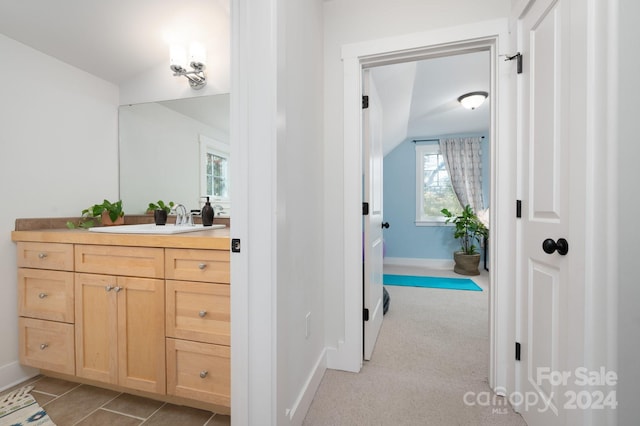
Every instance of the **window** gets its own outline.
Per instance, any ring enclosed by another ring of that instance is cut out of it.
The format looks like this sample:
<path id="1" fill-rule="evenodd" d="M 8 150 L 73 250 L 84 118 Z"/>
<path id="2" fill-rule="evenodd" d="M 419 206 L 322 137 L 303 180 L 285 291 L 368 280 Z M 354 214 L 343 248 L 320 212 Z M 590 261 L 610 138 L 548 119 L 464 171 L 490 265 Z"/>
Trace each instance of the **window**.
<path id="1" fill-rule="evenodd" d="M 206 183 L 207 187 L 206 194 L 214 198 L 220 199 L 224 199 L 228 198 L 228 156 L 224 154 L 213 152 L 206 152 Z"/>
<path id="2" fill-rule="evenodd" d="M 230 164 L 229 149 L 228 145 L 201 135 L 200 137 L 201 191 L 201 196 L 209 196 L 211 201 L 221 206 L 224 211 L 228 211 L 230 206 L 229 191 L 229 168 Z"/>
<path id="3" fill-rule="evenodd" d="M 462 210 L 451 184 L 450 177 L 445 165 L 443 157 L 440 153 L 439 144 L 429 144 L 427 145 L 416 145 L 416 222 L 417 226 L 433 224 L 433 222 L 438 222 L 442 223 L 445 219 L 441 213 L 442 208 L 446 208 L 455 213 L 459 212 Z"/>

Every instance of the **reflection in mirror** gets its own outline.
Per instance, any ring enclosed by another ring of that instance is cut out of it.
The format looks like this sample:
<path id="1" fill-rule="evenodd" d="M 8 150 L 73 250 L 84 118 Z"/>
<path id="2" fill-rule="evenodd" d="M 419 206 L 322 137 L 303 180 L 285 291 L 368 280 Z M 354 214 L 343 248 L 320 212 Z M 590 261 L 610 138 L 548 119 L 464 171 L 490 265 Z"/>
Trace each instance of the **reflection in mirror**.
<path id="1" fill-rule="evenodd" d="M 151 103 L 121 106 L 119 110 L 119 166 L 120 194 L 126 214 L 144 214 L 149 203 L 161 200 L 184 204 L 189 209 L 201 209 L 204 202 L 201 197 L 209 195 L 218 216 L 228 216 L 231 208 L 228 197 L 229 141 L 229 94 L 216 95 Z"/>

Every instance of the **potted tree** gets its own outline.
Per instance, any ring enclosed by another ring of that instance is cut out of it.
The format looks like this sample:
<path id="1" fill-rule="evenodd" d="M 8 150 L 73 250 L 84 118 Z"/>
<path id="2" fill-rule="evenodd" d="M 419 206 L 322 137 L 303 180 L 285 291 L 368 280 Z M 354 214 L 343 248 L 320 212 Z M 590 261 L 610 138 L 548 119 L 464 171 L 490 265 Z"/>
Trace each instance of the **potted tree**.
<path id="1" fill-rule="evenodd" d="M 441 212 L 446 218 L 445 222 L 454 224 L 454 238 L 459 239 L 461 243 L 461 250 L 454 252 L 454 262 L 455 260 L 454 272 L 464 275 L 480 275 L 478 267 L 480 259 L 480 253 L 476 251 L 476 245 L 473 243 L 477 242 L 479 247 L 482 240 L 488 236 L 488 229 L 481 221 L 469 205 L 466 205 L 460 214 L 454 214 L 447 209 L 442 209 Z"/>
<path id="2" fill-rule="evenodd" d="M 157 203 L 149 203 L 147 211 L 149 212 L 153 212 L 154 216 L 154 221 L 156 225 L 161 226 L 165 225 L 167 221 L 168 215 L 175 204 L 172 200 L 166 205 L 163 200 L 158 200 Z"/>
<path id="3" fill-rule="evenodd" d="M 78 227 L 87 228 L 93 227 L 96 221 L 101 222 L 103 226 L 116 225 L 120 225 L 124 224 L 124 213 L 121 199 L 113 203 L 105 199 L 99 204 L 95 204 L 81 212 L 81 217 L 77 224 L 71 222 L 67 222 L 67 227 L 72 228 Z"/>

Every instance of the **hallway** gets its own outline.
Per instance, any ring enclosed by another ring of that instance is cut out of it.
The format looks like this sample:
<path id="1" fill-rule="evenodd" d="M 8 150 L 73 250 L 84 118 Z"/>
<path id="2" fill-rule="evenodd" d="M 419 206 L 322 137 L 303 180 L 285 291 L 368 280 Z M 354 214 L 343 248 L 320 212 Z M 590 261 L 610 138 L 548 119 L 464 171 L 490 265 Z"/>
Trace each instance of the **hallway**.
<path id="1" fill-rule="evenodd" d="M 390 296 L 390 308 L 385 317 L 372 360 L 364 364 L 359 374 L 327 369 L 304 423 L 308 426 L 371 425 L 435 425 L 439 426 L 462 425 L 526 425 L 522 418 L 511 409 L 503 398 L 493 396 L 487 383 L 489 338 L 488 333 L 488 273 L 484 270 L 482 275 L 472 278 L 484 291 L 479 292 L 408 287 L 386 286 Z M 422 269 L 385 265 L 385 273 L 461 277 L 448 271 L 426 271 Z"/>

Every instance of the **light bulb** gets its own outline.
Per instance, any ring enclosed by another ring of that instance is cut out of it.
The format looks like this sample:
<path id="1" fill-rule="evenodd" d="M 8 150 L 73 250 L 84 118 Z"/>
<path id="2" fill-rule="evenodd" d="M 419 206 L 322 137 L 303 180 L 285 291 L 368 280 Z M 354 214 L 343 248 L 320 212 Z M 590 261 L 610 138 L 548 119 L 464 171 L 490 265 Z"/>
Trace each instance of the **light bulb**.
<path id="1" fill-rule="evenodd" d="M 182 70 L 186 63 L 186 52 L 184 48 L 180 45 L 176 44 L 172 44 L 170 47 L 170 68 L 175 72 Z"/>

